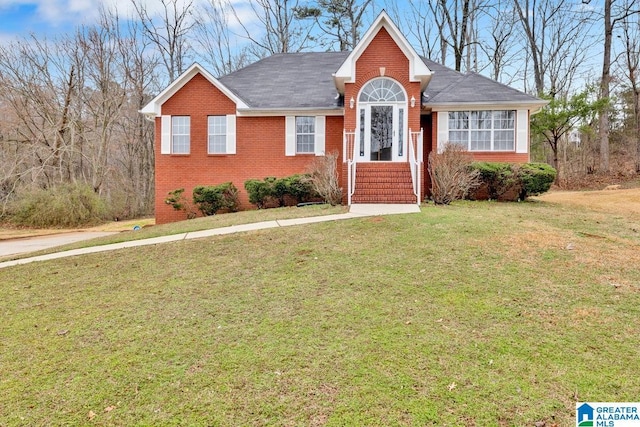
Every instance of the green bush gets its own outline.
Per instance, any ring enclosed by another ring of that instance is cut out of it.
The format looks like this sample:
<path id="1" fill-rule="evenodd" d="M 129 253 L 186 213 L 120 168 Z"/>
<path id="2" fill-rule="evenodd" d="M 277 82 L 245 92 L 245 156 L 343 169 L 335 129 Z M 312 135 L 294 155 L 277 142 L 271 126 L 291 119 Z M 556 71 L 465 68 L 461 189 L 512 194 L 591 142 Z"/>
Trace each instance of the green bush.
<path id="1" fill-rule="evenodd" d="M 556 178 L 557 172 L 553 167 L 545 163 L 529 163 L 520 166 L 520 176 L 523 186 L 525 198 L 529 196 L 541 194 L 549 190 Z"/>
<path id="2" fill-rule="evenodd" d="M 264 208 L 269 198 L 273 198 L 275 193 L 274 188 L 275 177 L 269 177 L 262 180 L 252 179 L 245 181 L 244 186 L 248 193 L 250 203 L 255 204 L 260 209 Z"/>
<path id="3" fill-rule="evenodd" d="M 9 217 L 11 222 L 17 225 L 32 227 L 75 227 L 96 224 L 107 219 L 107 210 L 104 201 L 93 190 L 88 184 L 60 184 L 47 190 L 40 189 L 19 194 L 9 209 Z"/>
<path id="4" fill-rule="evenodd" d="M 472 165 L 473 168 L 479 171 L 481 184 L 472 195 L 472 198 L 480 199 L 505 200 L 517 200 L 522 189 L 513 164 L 497 162 L 477 162 Z"/>
<path id="5" fill-rule="evenodd" d="M 555 169 L 549 165 L 542 163 L 517 164 L 494 162 L 476 162 L 471 166 L 479 171 L 481 183 L 470 195 L 470 199 L 490 199 L 502 201 L 512 201 L 523 200 L 532 195 L 536 195 L 548 191 L 555 179 L 556 173 Z"/>
<path id="6" fill-rule="evenodd" d="M 195 210 L 191 201 L 184 197 L 185 188 L 181 188 L 169 192 L 167 196 L 164 200 L 165 204 L 171 205 L 176 211 L 184 211 L 186 215 L 187 219 L 191 219 L 196 218 L 197 214 Z"/>
<path id="7" fill-rule="evenodd" d="M 214 215 L 219 211 L 223 209 L 233 212 L 237 211 L 239 206 L 238 189 L 230 182 L 212 186 L 198 186 L 193 189 L 193 201 L 196 206 L 204 216 Z"/>
<path id="8" fill-rule="evenodd" d="M 307 175 L 301 175 L 298 174 L 282 178 L 268 177 L 263 180 L 252 179 L 245 181 L 244 186 L 248 193 L 250 203 L 254 204 L 260 209 L 273 206 L 285 206 L 295 201 L 296 203 L 309 201 L 316 196 L 311 184 Z"/>

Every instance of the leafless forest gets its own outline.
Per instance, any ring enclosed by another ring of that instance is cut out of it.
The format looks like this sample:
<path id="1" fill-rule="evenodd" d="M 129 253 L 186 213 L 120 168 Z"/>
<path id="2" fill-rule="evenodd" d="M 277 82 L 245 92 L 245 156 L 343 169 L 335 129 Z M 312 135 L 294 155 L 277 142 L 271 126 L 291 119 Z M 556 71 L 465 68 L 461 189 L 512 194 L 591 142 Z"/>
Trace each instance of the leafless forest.
<path id="1" fill-rule="evenodd" d="M 477 72 L 551 101 L 552 109 L 538 120 L 533 140 L 533 160 L 548 161 L 560 169 L 565 186 L 592 176 L 632 175 L 640 172 L 640 11 L 637 0 L 412 0 L 400 7 L 398 2 L 383 3 L 372 0 L 252 0 L 246 3 L 226 0 L 156 0 L 154 6 L 150 1 L 132 0 L 127 10 L 102 10 L 98 22 L 52 38 L 25 37 L 0 44 L 0 217 L 13 202 L 37 189 L 52 189 L 62 185 L 87 185 L 106 202 L 112 217 L 124 218 L 152 214 L 154 162 L 153 125 L 137 111 L 196 60 L 219 77 L 269 54 L 310 50 L 350 50 L 379 11 L 385 8 L 420 54 L 463 72 Z"/>

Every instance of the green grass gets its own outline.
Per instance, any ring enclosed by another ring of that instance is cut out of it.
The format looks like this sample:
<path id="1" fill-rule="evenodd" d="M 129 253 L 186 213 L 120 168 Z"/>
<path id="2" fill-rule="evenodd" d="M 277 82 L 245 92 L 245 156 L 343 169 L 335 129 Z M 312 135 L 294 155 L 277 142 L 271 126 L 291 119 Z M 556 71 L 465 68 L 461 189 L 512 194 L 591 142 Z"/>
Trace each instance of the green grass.
<path id="1" fill-rule="evenodd" d="M 364 218 L 164 244 L 0 269 L 0 426 L 41 425 L 401 426 L 526 426 L 540 420 L 574 426 L 575 401 L 636 401 L 640 393 L 640 239 L 634 219 L 620 217 L 604 222 L 601 214 L 533 202 L 516 204 L 460 203 L 445 208 L 426 206 L 420 214 Z"/>
<path id="2" fill-rule="evenodd" d="M 331 206 L 327 204 L 313 205 L 302 207 L 289 207 L 261 210 L 251 210 L 228 214 L 222 214 L 165 224 L 146 227 L 136 231 L 131 230 L 104 237 L 82 241 L 41 251 L 4 257 L 0 257 L 0 261 L 4 261 L 24 258 L 51 253 L 80 248 L 105 245 L 171 235 L 252 223 L 258 222 L 339 214 L 347 212 L 347 208 L 343 206 Z"/>

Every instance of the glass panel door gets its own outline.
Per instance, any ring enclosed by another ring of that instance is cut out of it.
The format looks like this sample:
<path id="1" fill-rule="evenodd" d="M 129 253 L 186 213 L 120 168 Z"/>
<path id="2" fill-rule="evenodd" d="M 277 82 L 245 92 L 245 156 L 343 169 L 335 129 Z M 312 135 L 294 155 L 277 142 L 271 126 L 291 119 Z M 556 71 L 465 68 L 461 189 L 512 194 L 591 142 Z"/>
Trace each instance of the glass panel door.
<path id="1" fill-rule="evenodd" d="M 371 161 L 392 161 L 393 129 L 393 125 L 394 107 L 390 105 L 371 105 L 370 116 L 370 137 L 371 141 L 370 158 Z"/>

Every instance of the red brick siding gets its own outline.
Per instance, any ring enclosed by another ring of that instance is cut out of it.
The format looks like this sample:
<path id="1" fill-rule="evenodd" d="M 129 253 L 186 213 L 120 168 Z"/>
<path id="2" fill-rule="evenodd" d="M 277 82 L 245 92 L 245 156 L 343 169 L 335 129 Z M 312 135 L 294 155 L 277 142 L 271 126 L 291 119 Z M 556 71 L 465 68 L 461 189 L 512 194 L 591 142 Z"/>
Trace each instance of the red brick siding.
<path id="1" fill-rule="evenodd" d="M 361 88 L 372 79 L 381 77 L 380 68 L 385 67 L 384 76 L 395 80 L 402 85 L 407 93 L 408 128 L 416 132 L 420 127 L 420 82 L 409 82 L 409 60 L 395 42 L 386 29 L 382 28 L 375 36 L 365 50 L 356 61 L 356 74 L 355 83 L 345 83 L 345 107 L 344 126 L 347 131 L 360 131 L 356 128 L 359 111 L 357 100 Z M 343 166 L 341 184 L 345 192 L 344 200 L 345 204 L 347 200 L 346 192 L 348 187 L 347 178 L 347 167 Z M 416 99 L 416 106 L 412 109 L 408 103 L 412 96 Z M 354 109 L 348 108 L 352 96 L 355 101 Z"/>
<path id="2" fill-rule="evenodd" d="M 201 76 L 197 75 L 162 106 L 162 115 L 189 115 L 191 119 L 191 151 L 189 155 L 160 155 L 160 118 L 156 119 L 156 197 L 155 209 L 156 222 L 160 224 L 185 219 L 184 213 L 178 212 L 163 202 L 168 192 L 180 188 L 185 188 L 185 196 L 190 198 L 194 187 L 198 185 L 213 185 L 231 181 L 240 191 L 241 209 L 255 208 L 249 202 L 244 186 L 245 181 L 252 178 L 262 179 L 268 176 L 281 177 L 304 172 L 308 165 L 315 159 L 315 155 L 285 156 L 285 117 L 238 117 L 236 124 L 236 155 L 207 155 L 207 115 L 235 114 L 235 104 Z M 337 150 L 342 162 L 342 139 L 343 117 L 326 117 L 326 152 Z"/>
<path id="3" fill-rule="evenodd" d="M 409 82 L 409 60 L 391 37 L 384 27 L 377 34 L 356 62 L 356 83 L 345 83 L 345 128 L 350 131 L 356 129 L 357 102 L 359 90 L 370 80 L 380 76 L 380 68 L 385 67 L 385 76 L 396 80 L 404 87 L 409 101 L 413 95 L 416 100 L 416 107 L 408 109 L 408 119 L 409 129 L 418 130 L 420 125 L 420 82 Z M 349 103 L 352 96 L 356 102 L 354 109 L 349 109 Z"/>

